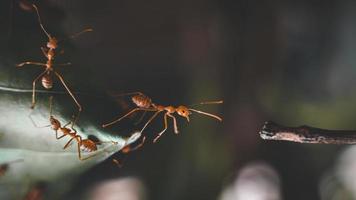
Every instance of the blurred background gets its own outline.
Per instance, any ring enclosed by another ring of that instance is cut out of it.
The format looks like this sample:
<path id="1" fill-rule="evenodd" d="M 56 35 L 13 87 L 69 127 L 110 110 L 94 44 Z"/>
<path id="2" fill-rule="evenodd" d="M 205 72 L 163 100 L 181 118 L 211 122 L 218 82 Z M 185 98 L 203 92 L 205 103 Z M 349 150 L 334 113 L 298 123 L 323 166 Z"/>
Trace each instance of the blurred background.
<path id="1" fill-rule="evenodd" d="M 196 199 L 243 200 L 356 199 L 356 166 L 355 147 L 349 146 L 296 144 L 287 142 L 263 141 L 257 133 L 267 119 L 289 126 L 307 125 L 330 129 L 356 129 L 356 92 L 356 2 L 351 0 L 299 1 L 212 0 L 170 1 L 105 0 L 101 1 L 41 0 L 36 1 L 2 0 L 0 4 L 0 61 L 3 65 L 1 81 L 16 87 L 31 88 L 31 80 L 40 71 L 34 67 L 23 70 L 15 69 L 14 64 L 27 60 L 44 61 L 40 48 L 48 40 L 39 27 L 36 15 L 28 5 L 33 2 L 38 5 L 44 25 L 51 34 L 62 38 L 91 26 L 95 31 L 63 43 L 64 54 L 57 59 L 58 63 L 71 61 L 74 66 L 59 69 L 74 90 L 90 93 L 96 91 L 121 93 L 140 91 L 151 97 L 155 103 L 166 105 L 188 105 L 204 101 L 224 99 L 224 104 L 199 106 L 198 109 L 224 116 L 222 123 L 208 117 L 194 113 L 189 123 L 180 118 L 178 122 L 180 134 L 175 135 L 171 126 L 156 145 L 151 143 L 153 136 L 164 127 L 161 115 L 146 131 L 149 140 L 143 148 L 128 155 L 118 154 L 114 156 L 124 164 L 120 169 L 109 159 L 75 178 L 69 192 L 57 198 L 62 199 L 151 199 L 160 200 Z M 128 98 L 117 101 L 128 109 L 133 107 Z M 107 120 L 123 114 L 113 109 Z M 15 81 L 15 77 L 29 75 L 23 82 Z M 121 126 L 117 125 L 111 129 L 119 131 Z M 100 100 L 94 109 L 100 110 Z"/>

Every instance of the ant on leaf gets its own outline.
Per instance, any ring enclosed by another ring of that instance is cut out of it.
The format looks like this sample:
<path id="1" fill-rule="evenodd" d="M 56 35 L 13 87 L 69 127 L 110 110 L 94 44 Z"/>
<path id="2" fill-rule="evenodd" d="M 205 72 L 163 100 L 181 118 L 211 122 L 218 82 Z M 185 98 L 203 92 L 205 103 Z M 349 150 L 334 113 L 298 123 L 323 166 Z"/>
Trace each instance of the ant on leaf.
<path id="1" fill-rule="evenodd" d="M 180 116 L 185 117 L 189 123 L 189 116 L 194 112 L 211 117 L 219 121 L 223 121 L 221 117 L 206 112 L 186 107 L 188 106 L 181 105 L 177 107 L 171 106 L 165 106 L 156 104 L 152 102 L 152 99 L 140 92 L 135 92 L 131 93 L 128 93 L 115 96 L 125 96 L 127 95 L 132 96 L 131 101 L 138 107 L 133 109 L 129 112 L 123 116 L 111 122 L 102 125 L 104 128 L 108 126 L 112 125 L 129 116 L 135 112 L 139 111 L 152 112 L 156 112 L 149 119 L 146 123 L 141 130 L 141 133 L 145 129 L 158 114 L 165 111 L 164 118 L 164 128 L 156 137 L 153 142 L 156 142 L 167 129 L 168 127 L 168 117 L 172 118 L 173 122 L 174 132 L 178 134 L 177 120 L 173 114 L 176 113 Z M 220 101 L 216 101 L 202 102 L 195 105 L 216 104 L 222 104 L 223 102 L 221 99 Z"/>
<path id="2" fill-rule="evenodd" d="M 83 158 L 81 154 L 82 150 L 86 152 L 94 152 L 98 150 L 97 144 L 109 143 L 116 144 L 116 143 L 112 141 L 108 142 L 94 142 L 93 140 L 89 139 L 82 139 L 82 138 L 73 127 L 73 121 L 68 122 L 68 123 L 63 126 L 61 126 L 61 124 L 59 120 L 55 118 L 52 114 L 52 106 L 53 96 L 51 96 L 50 99 L 50 115 L 49 122 L 50 120 L 50 125 L 45 126 L 48 127 L 50 126 L 55 132 L 56 134 L 56 139 L 60 139 L 66 136 L 72 137 L 71 138 L 62 149 L 66 149 L 74 139 L 77 143 L 78 158 L 81 160 L 85 160 L 95 156 L 98 154 L 93 154 L 87 157 Z M 72 128 L 67 128 L 68 124 L 72 124 Z M 59 133 L 63 134 L 60 136 L 58 136 L 58 132 Z"/>
<path id="3" fill-rule="evenodd" d="M 34 109 L 36 103 L 35 96 L 36 82 L 41 79 L 42 86 L 46 89 L 51 89 L 53 86 L 53 74 L 58 78 L 78 107 L 79 113 L 82 111 L 82 107 L 78 101 L 65 82 L 61 74 L 54 69 L 54 66 L 66 66 L 71 65 L 71 63 L 57 64 L 53 63 L 55 56 L 55 51 L 60 41 L 53 37 L 47 32 L 42 23 L 40 15 L 38 9 L 36 5 L 32 4 L 32 5 L 35 10 L 37 14 L 38 20 L 41 28 L 48 38 L 48 41 L 46 47 L 41 47 L 42 52 L 47 59 L 46 63 L 28 61 L 17 64 L 17 67 L 22 67 L 25 65 L 35 65 L 45 67 L 44 71 L 36 77 L 33 81 L 32 86 L 33 84 L 32 93 L 32 103 L 31 108 Z M 82 33 L 94 31 L 90 28 L 74 34 L 68 38 L 72 38 L 71 39 L 76 37 L 82 34 Z"/>

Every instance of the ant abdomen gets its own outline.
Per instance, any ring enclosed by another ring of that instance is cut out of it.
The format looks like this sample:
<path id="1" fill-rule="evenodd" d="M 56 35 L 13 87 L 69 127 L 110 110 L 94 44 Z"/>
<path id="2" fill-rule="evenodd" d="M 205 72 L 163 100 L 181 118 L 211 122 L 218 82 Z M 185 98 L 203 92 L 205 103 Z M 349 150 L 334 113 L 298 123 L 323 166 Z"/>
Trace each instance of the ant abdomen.
<path id="1" fill-rule="evenodd" d="M 90 152 L 95 151 L 97 150 L 97 146 L 92 140 L 88 139 L 85 139 L 81 141 L 81 148 L 83 151 Z"/>
<path id="2" fill-rule="evenodd" d="M 46 75 L 43 75 L 41 80 L 43 87 L 47 89 L 51 89 L 53 86 L 53 81 L 52 77 L 48 74 L 44 74 Z"/>
<path id="3" fill-rule="evenodd" d="M 150 108 L 152 104 L 152 100 L 148 97 L 142 94 L 138 94 L 140 95 L 136 95 L 132 97 L 132 99 L 133 103 L 137 105 L 138 107 L 143 108 Z"/>

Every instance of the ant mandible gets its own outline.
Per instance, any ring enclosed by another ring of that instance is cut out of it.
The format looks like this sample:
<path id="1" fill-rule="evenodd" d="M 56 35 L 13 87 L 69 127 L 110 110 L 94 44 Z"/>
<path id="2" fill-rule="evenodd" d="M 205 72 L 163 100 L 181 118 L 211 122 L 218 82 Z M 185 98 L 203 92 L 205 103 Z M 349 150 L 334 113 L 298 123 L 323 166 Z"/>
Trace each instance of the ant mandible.
<path id="1" fill-rule="evenodd" d="M 77 143 L 78 158 L 83 161 L 97 155 L 98 154 L 93 154 L 87 157 L 83 158 L 81 155 L 81 150 L 83 150 L 87 152 L 92 152 L 97 151 L 97 144 L 107 143 L 111 143 L 115 144 L 116 143 L 112 141 L 110 142 L 95 142 L 90 139 L 84 139 L 79 135 L 77 135 L 77 131 L 73 128 L 73 120 L 69 122 L 62 127 L 60 121 L 53 116 L 52 113 L 52 102 L 53 98 L 51 95 L 50 100 L 50 124 L 51 128 L 55 131 L 56 135 L 56 139 L 60 139 L 66 136 L 70 136 L 71 138 L 62 149 L 66 149 L 74 139 Z M 72 124 L 72 128 L 67 128 L 68 124 Z M 59 136 L 58 137 L 58 133 L 59 132 L 63 135 Z"/>
<path id="2" fill-rule="evenodd" d="M 48 41 L 46 47 L 41 47 L 42 52 L 47 59 L 46 63 L 35 62 L 29 61 L 18 64 L 17 63 L 17 67 L 21 67 L 25 65 L 36 65 L 45 67 L 45 70 L 34 79 L 32 85 L 33 85 L 32 92 L 32 103 L 31 108 L 34 109 L 36 101 L 35 98 L 35 93 L 36 83 L 41 77 L 42 86 L 46 89 L 51 89 L 53 86 L 53 80 L 52 78 L 53 74 L 58 77 L 61 82 L 78 107 L 79 112 L 81 113 L 82 107 L 78 101 L 65 82 L 61 74 L 54 69 L 53 66 L 64 66 L 71 65 L 71 63 L 57 64 L 52 64 L 55 56 L 55 51 L 58 46 L 58 42 L 59 42 L 56 38 L 51 36 L 46 30 L 43 25 L 41 19 L 38 9 L 36 5 L 32 4 L 32 5 L 35 10 L 37 14 L 39 23 L 41 28 L 48 38 Z M 75 38 L 83 33 L 92 31 L 94 30 L 89 28 L 75 34 L 68 38 Z"/>
<path id="3" fill-rule="evenodd" d="M 160 105 L 153 103 L 151 99 L 147 96 L 140 92 L 129 93 L 120 95 L 116 95 L 119 96 L 132 95 L 131 101 L 138 107 L 133 109 L 129 112 L 123 116 L 111 122 L 102 125 L 104 128 L 114 124 L 134 113 L 134 112 L 141 111 L 156 112 L 149 119 L 146 123 L 141 130 L 141 133 L 145 129 L 158 114 L 165 111 L 164 118 L 164 128 L 152 142 L 157 142 L 157 141 L 167 129 L 168 125 L 168 117 L 173 118 L 174 133 L 178 134 L 177 120 L 173 114 L 176 113 L 180 116 L 185 117 L 189 123 L 189 116 L 194 112 L 208 116 L 216 119 L 222 121 L 221 117 L 209 113 L 194 109 L 188 107 L 183 105 L 177 107 L 171 106 L 166 106 Z M 213 104 L 220 104 L 224 102 L 221 100 L 219 101 L 202 102 L 196 105 Z"/>

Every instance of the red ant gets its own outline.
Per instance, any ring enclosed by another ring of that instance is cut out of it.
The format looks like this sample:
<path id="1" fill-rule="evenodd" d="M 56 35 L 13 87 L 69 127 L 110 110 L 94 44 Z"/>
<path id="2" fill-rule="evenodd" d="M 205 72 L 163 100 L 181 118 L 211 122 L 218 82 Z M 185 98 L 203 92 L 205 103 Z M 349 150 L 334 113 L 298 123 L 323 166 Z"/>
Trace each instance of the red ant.
<path id="1" fill-rule="evenodd" d="M 64 66 L 71 65 L 71 63 L 57 64 L 53 64 L 54 59 L 55 55 L 55 51 L 58 46 L 58 42 L 59 42 L 56 38 L 51 36 L 46 30 L 43 25 L 41 19 L 38 9 L 36 5 L 32 4 L 32 5 L 35 10 L 37 14 L 39 23 L 41 28 L 48 38 L 47 47 L 41 47 L 42 52 L 47 59 L 46 63 L 35 62 L 29 61 L 18 64 L 17 67 L 21 67 L 28 64 L 42 66 L 46 69 L 33 80 L 32 97 L 32 103 L 31 108 L 34 109 L 36 101 L 35 98 L 35 93 L 36 83 L 41 77 L 42 86 L 46 89 L 51 89 L 53 86 L 53 80 L 52 78 L 53 74 L 58 77 L 61 82 L 78 107 L 79 112 L 81 113 L 82 107 L 73 94 L 65 82 L 61 74 L 54 69 L 53 66 Z M 93 30 L 89 28 L 84 30 L 69 37 L 70 38 L 75 38 L 83 33 L 93 31 Z"/>
<path id="2" fill-rule="evenodd" d="M 19 159 L 17 160 L 11 161 L 7 163 L 3 164 L 0 165 L 0 177 L 1 177 L 6 173 L 9 168 L 9 165 L 20 162 L 21 162 L 25 161 L 23 159 Z"/>
<path id="3" fill-rule="evenodd" d="M 52 113 L 52 101 L 53 97 L 51 95 L 50 100 L 50 124 L 51 128 L 55 131 L 56 135 L 56 139 L 60 139 L 66 136 L 70 136 L 71 138 L 66 144 L 63 148 L 64 149 L 65 149 L 70 145 L 73 140 L 77 140 L 76 141 L 78 145 L 77 148 L 78 152 L 78 156 L 80 160 L 85 160 L 97 155 L 98 154 L 94 154 L 84 158 L 81 155 L 81 149 L 86 151 L 87 152 L 92 152 L 97 151 L 97 144 L 107 143 L 109 142 L 94 142 L 93 140 L 89 139 L 84 139 L 79 135 L 77 135 L 77 131 L 73 128 L 73 121 L 69 122 L 62 127 L 60 121 L 53 116 Z M 72 124 L 72 128 L 71 129 L 66 127 L 67 125 Z M 58 137 L 58 132 L 62 133 L 62 135 Z M 115 145 L 115 142 L 111 142 L 109 143 L 114 143 Z"/>
<path id="4" fill-rule="evenodd" d="M 173 119 L 174 131 L 178 135 L 178 129 L 176 119 L 173 115 L 175 112 L 179 115 L 187 119 L 189 123 L 189 117 L 192 113 L 191 111 L 201 114 L 209 116 L 218 120 L 222 122 L 222 118 L 218 116 L 198 110 L 190 108 L 182 105 L 177 107 L 169 106 L 165 106 L 154 104 L 151 99 L 147 96 L 140 92 L 132 92 L 134 93 L 129 93 L 121 95 L 116 95 L 118 96 L 133 95 L 131 99 L 132 101 L 137 107 L 132 110 L 123 116 L 109 123 L 101 125 L 105 128 L 127 117 L 135 112 L 140 111 L 148 111 L 155 112 L 151 118 L 147 122 L 141 130 L 141 133 L 145 129 L 152 120 L 161 112 L 165 112 L 164 117 L 164 128 L 158 135 L 154 140 L 155 143 L 167 129 L 168 125 L 167 118 L 169 117 Z M 202 102 L 197 105 L 212 104 L 220 104 L 224 102 L 222 100 L 220 101 Z"/>

